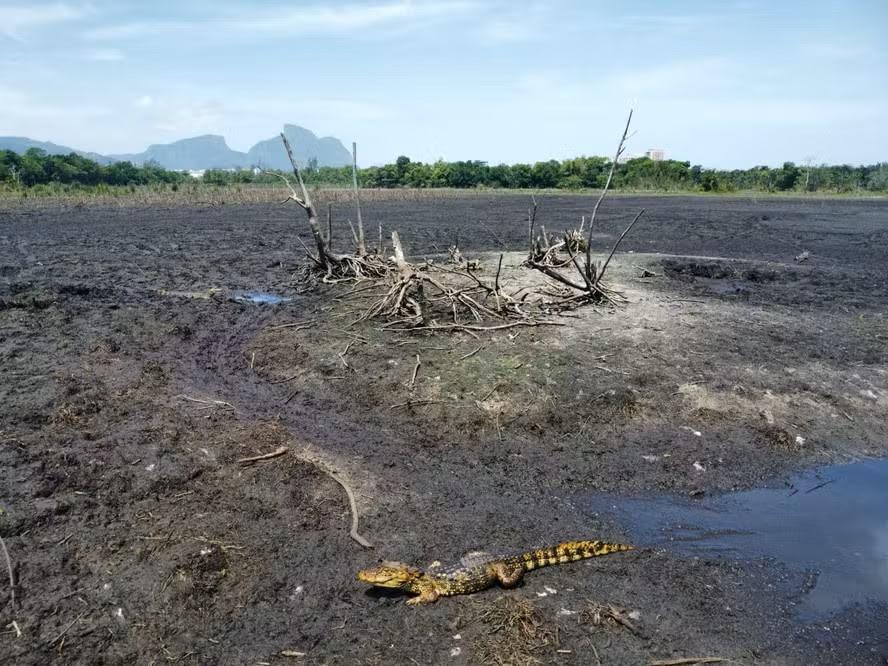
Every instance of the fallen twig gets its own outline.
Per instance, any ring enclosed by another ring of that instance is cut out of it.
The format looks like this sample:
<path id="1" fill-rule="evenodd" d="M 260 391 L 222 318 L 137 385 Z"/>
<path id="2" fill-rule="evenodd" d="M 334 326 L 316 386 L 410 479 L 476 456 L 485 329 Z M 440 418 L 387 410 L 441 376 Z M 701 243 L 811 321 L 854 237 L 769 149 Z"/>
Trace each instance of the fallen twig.
<path id="1" fill-rule="evenodd" d="M 390 406 L 389 410 L 396 410 L 394 409 L 410 406 L 418 405 L 437 404 L 446 402 L 442 400 L 426 399 L 421 400 L 409 400 L 405 402 L 395 404 Z"/>
<path id="2" fill-rule="evenodd" d="M 415 387 L 415 383 L 419 369 L 421 365 L 421 360 L 419 355 L 417 353 L 416 358 L 416 362 L 413 371 L 411 379 L 409 383 L 409 387 L 411 390 Z"/>
<path id="3" fill-rule="evenodd" d="M 236 463 L 243 464 L 248 464 L 259 461 L 267 460 L 282 456 L 288 452 L 288 448 L 285 446 L 280 446 L 279 448 L 269 453 L 258 455 L 256 456 L 238 459 Z"/>
<path id="4" fill-rule="evenodd" d="M 299 322 L 283 324 L 272 326 L 265 329 L 266 331 L 270 331 L 289 328 L 295 328 L 296 331 L 306 329 L 314 326 L 316 322 L 313 320 L 306 322 Z"/>
<path id="5" fill-rule="evenodd" d="M 812 487 L 805 491 L 805 495 L 806 494 L 813 492 L 819 489 L 835 482 L 835 479 L 831 479 L 820 483 Z"/>
<path id="6" fill-rule="evenodd" d="M 357 341 L 362 340 L 358 337 L 356 337 L 350 341 L 343 350 L 343 351 L 338 354 L 338 356 L 347 370 L 352 368 L 351 367 L 346 360 L 345 357 L 348 353 L 351 346 Z"/>
<path id="7" fill-rule="evenodd" d="M 484 402 L 494 394 L 502 385 L 498 383 L 494 385 L 494 386 L 484 397 L 479 400 L 479 402 Z"/>
<path id="8" fill-rule="evenodd" d="M 236 411 L 235 407 L 230 403 L 225 401 L 208 399 L 202 399 L 194 398 L 187 395 L 181 394 L 176 397 L 192 402 L 203 404 L 209 407 L 224 407 Z"/>
<path id="9" fill-rule="evenodd" d="M 306 455 L 297 455 L 297 458 L 315 466 L 329 476 L 342 487 L 348 498 L 352 519 L 350 531 L 350 537 L 364 548 L 373 548 L 373 545 L 358 532 L 359 516 L 355 496 L 350 486 L 324 463 L 317 459 Z"/>
<path id="10" fill-rule="evenodd" d="M 474 350 L 464 355 L 457 360 L 460 361 L 465 360 L 475 355 L 483 349 L 484 345 L 481 345 Z"/>
<path id="11" fill-rule="evenodd" d="M 86 615 L 88 611 L 83 611 L 72 621 L 68 624 L 58 636 L 48 643 L 50 646 L 54 644 L 58 641 L 65 636 L 65 635 L 73 626 L 76 623 L 85 615 Z"/>
<path id="12" fill-rule="evenodd" d="M 707 657 L 693 657 L 652 661 L 650 666 L 685 666 L 697 664 L 704 664 L 719 663 L 728 661 L 727 659 L 719 657 Z"/>
<path id="13" fill-rule="evenodd" d="M 598 652 L 594 644 L 590 640 L 590 646 L 592 650 L 594 656 L 596 660 L 596 666 L 602 666 L 602 663 Z"/>
<path id="14" fill-rule="evenodd" d="M 446 325 L 436 325 L 420 326 L 405 328 L 390 328 L 387 330 L 396 331 L 416 331 L 429 330 L 434 331 L 438 330 L 442 331 L 447 330 L 459 330 L 468 332 L 473 331 L 487 331 L 507 329 L 520 326 L 564 326 L 565 324 L 559 322 L 545 321 L 537 321 L 529 320 L 527 321 L 518 321 L 504 324 L 488 326 L 456 324 Z"/>
<path id="15" fill-rule="evenodd" d="M 7 567 L 9 577 L 10 593 L 10 605 L 14 610 L 16 601 L 15 594 L 15 578 L 13 566 L 7 549 L 4 540 L 0 536 L 0 547 L 2 549 Z"/>

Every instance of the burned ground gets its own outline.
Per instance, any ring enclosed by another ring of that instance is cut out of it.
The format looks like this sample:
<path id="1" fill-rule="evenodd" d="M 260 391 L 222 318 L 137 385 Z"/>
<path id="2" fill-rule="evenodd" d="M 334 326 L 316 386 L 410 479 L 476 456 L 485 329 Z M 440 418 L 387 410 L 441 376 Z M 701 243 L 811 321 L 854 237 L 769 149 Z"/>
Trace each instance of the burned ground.
<path id="1" fill-rule="evenodd" d="M 576 663 L 637 663 L 705 654 L 747 663 L 879 663 L 888 650 L 883 607 L 866 606 L 808 624 L 793 612 L 808 576 L 771 562 L 681 558 L 660 547 L 531 573 L 523 586 L 411 609 L 396 595 L 369 593 L 353 578 L 358 569 L 381 558 L 415 562 L 455 559 L 468 550 L 517 550 L 572 538 L 623 539 L 621 525 L 577 507 L 590 491 L 703 494 L 776 482 L 798 467 L 887 453 L 886 205 L 881 201 L 619 197 L 608 201 L 594 239 L 602 252 L 642 205 L 649 211 L 614 262 L 612 281 L 631 301 L 622 309 L 589 308 L 555 319 L 564 326 L 510 329 L 471 337 L 383 332 L 374 324 L 350 325 L 369 300 L 345 284 L 305 292 L 292 278 L 306 233 L 300 211 L 273 206 L 0 210 L 0 508 L 0 530 L 16 566 L 16 605 L 3 588 L 1 624 L 17 623 L 0 637 L 0 658 L 18 663 L 260 663 Z M 489 273 L 499 251 L 507 252 L 503 279 L 512 285 L 530 279 L 519 266 L 526 239 L 525 198 L 475 196 L 437 201 L 373 202 L 364 218 L 400 232 L 408 253 L 420 257 L 444 253 L 458 231 L 463 253 L 479 257 Z M 538 220 L 552 231 L 575 224 L 595 201 L 561 196 L 542 200 Z M 356 491 L 363 534 L 376 546 L 366 551 L 349 538 L 350 508 L 339 484 L 306 458 L 320 459 Z M 590 601 L 634 611 L 639 634 L 609 623 L 580 622 Z M 256 306 L 217 297 L 215 289 L 270 291 L 293 299 L 278 306 Z M 513 605 L 533 627 L 504 642 L 495 626 Z M 282 447 L 290 454 L 247 466 L 236 461 Z M 411 386 L 416 355 L 422 364 Z"/>

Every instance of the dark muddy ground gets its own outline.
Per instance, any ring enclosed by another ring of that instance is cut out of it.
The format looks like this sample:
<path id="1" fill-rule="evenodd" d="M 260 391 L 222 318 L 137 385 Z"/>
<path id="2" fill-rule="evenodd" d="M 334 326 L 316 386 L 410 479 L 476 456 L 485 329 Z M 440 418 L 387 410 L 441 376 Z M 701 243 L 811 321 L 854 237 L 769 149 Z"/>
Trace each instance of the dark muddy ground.
<path id="1" fill-rule="evenodd" d="M 883 664 L 888 655 L 888 608 L 870 602 L 810 620 L 796 611 L 812 588 L 811 573 L 773 560 L 694 557 L 659 546 L 533 573 L 518 590 L 494 590 L 415 608 L 396 595 L 369 593 L 353 577 L 358 569 L 381 558 L 416 562 L 453 559 L 470 550 L 517 550 L 573 538 L 626 539 L 624 525 L 588 504 L 592 493 L 671 493 L 703 499 L 721 491 L 779 484 L 800 468 L 888 453 L 888 361 L 888 204 L 882 201 L 622 197 L 607 201 L 596 240 L 607 247 L 640 206 L 649 211 L 614 263 L 612 281 L 631 301 L 619 311 L 586 309 L 563 319 L 564 327 L 433 338 L 384 333 L 368 325 L 345 330 L 363 301 L 339 286 L 302 294 L 292 276 L 305 226 L 299 210 L 272 206 L 0 210 L 0 528 L 16 572 L 15 602 L 0 584 L 0 662 L 21 664 L 72 663 L 291 664 L 492 663 L 612 664 L 709 655 L 747 664 Z M 443 252 L 458 230 L 463 250 L 492 266 L 495 252 L 524 248 L 526 200 L 521 197 L 376 202 L 366 207 L 365 219 L 397 229 L 414 256 Z M 595 200 L 581 197 L 543 199 L 538 220 L 553 232 L 588 214 Z M 356 490 L 363 533 L 376 547 L 366 551 L 349 537 L 350 512 L 343 490 L 325 472 L 294 454 L 322 461 Z M 293 298 L 277 306 L 232 302 L 212 289 L 265 291 Z M 631 613 L 637 634 L 585 612 L 595 603 L 613 604 Z M 250 467 L 236 461 L 282 447 L 291 453 Z M 508 254 L 503 279 L 524 281 L 519 254 Z M 423 363 L 412 388 L 409 382 L 418 353 Z"/>

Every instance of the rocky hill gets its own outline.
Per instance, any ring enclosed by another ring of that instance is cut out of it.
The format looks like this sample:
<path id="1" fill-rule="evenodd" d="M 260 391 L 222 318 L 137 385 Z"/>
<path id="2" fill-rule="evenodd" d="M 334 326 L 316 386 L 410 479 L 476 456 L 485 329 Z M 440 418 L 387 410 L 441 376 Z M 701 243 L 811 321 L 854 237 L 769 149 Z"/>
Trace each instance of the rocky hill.
<path id="1" fill-rule="evenodd" d="M 154 162 L 167 169 L 182 170 L 223 169 L 260 167 L 272 169 L 288 169 L 290 165 L 280 138 L 276 136 L 257 143 L 246 153 L 233 150 L 227 145 L 224 137 L 217 135 L 205 135 L 184 139 L 166 144 L 153 144 L 141 153 L 106 155 L 88 152 L 49 142 L 39 141 L 23 137 L 0 137 L 0 149 L 23 153 L 32 148 L 38 148 L 49 154 L 63 154 L 76 153 L 103 164 L 119 161 L 130 161 L 137 165 Z M 311 131 L 296 125 L 286 124 L 284 129 L 298 162 L 303 166 L 311 160 L 316 160 L 318 166 L 344 166 L 351 163 L 351 155 L 339 139 L 332 137 L 318 137 Z"/>

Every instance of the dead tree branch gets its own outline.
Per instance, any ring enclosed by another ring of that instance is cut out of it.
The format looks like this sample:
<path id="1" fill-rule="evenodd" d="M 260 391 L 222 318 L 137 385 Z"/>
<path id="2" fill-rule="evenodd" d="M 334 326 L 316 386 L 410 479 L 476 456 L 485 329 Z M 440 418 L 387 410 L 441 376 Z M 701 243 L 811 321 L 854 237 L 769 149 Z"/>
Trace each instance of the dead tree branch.
<path id="1" fill-rule="evenodd" d="M 287 446 L 282 446 L 271 452 L 255 456 L 238 459 L 236 463 L 247 465 L 255 462 L 267 460 L 279 457 L 286 454 L 288 450 Z"/>
<path id="2" fill-rule="evenodd" d="M 623 240 L 646 211 L 642 208 L 633 220 L 622 233 L 614 245 L 607 259 L 602 266 L 597 275 L 595 284 L 597 285 L 603 277 L 606 270 L 617 249 Z"/>
<path id="3" fill-rule="evenodd" d="M 15 578 L 14 569 L 4 540 L 0 536 L 0 549 L 2 549 L 9 577 L 10 599 L 10 605 L 13 610 L 15 609 L 16 600 L 15 591 Z"/>
<path id="4" fill-rule="evenodd" d="M 366 255 L 366 249 L 364 231 L 357 176 L 357 163 L 356 142 L 353 142 L 352 157 L 353 155 L 353 190 L 356 207 L 357 223 L 358 230 L 357 237 L 357 254 L 362 257 Z"/>
<path id="5" fill-rule="evenodd" d="M 594 207 L 590 219 L 587 239 L 586 260 L 586 264 L 587 274 L 590 280 L 594 282 L 594 277 L 591 272 L 593 270 L 591 259 L 592 235 L 598 211 L 609 189 L 612 182 L 615 170 L 620 158 L 625 150 L 625 146 L 634 110 L 630 109 L 626 124 L 609 171 L 606 182 Z"/>
<path id="6" fill-rule="evenodd" d="M 625 237 L 643 215 L 644 209 L 639 213 L 618 239 L 604 264 L 599 269 L 592 259 L 592 236 L 599 209 L 612 184 L 615 171 L 620 158 L 624 152 L 633 114 L 631 109 L 628 117 L 606 180 L 589 219 L 587 237 L 583 236 L 585 221 L 583 217 L 579 228 L 565 232 L 560 242 L 550 243 L 544 229 L 542 238 L 533 238 L 533 228 L 537 205 L 535 198 L 530 214 L 530 250 L 526 265 L 539 271 L 548 277 L 578 293 L 570 293 L 552 303 L 557 307 L 575 307 L 586 302 L 605 302 L 614 304 L 623 299 L 622 295 L 602 283 L 603 275 L 617 249 Z M 583 282 L 578 282 L 561 271 L 572 264 Z M 563 260 L 559 258 L 559 252 L 566 252 L 568 256 Z"/>
<path id="7" fill-rule="evenodd" d="M 328 208 L 328 227 L 326 240 L 319 224 L 317 211 L 306 188 L 299 168 L 286 135 L 281 133 L 281 137 L 301 193 L 301 196 L 285 177 L 279 176 L 286 184 L 290 192 L 288 199 L 293 201 L 306 212 L 309 227 L 317 249 L 317 257 L 309 255 L 323 273 L 323 280 L 332 282 L 355 279 L 384 277 L 388 272 L 384 261 L 377 257 L 367 257 L 364 244 L 359 200 L 358 203 L 358 232 L 353 233 L 357 248 L 357 255 L 337 254 L 332 251 L 329 241 L 332 237 L 332 214 Z M 354 183 L 357 183 L 355 174 Z"/>
<path id="8" fill-rule="evenodd" d="M 314 465 L 341 486 L 347 495 L 352 518 L 350 532 L 350 537 L 364 548 L 373 548 L 373 544 L 360 534 L 358 530 L 359 522 L 359 515 L 355 495 L 352 489 L 339 475 L 326 464 L 316 457 L 307 453 L 297 454 L 296 457 L 304 462 Z"/>

